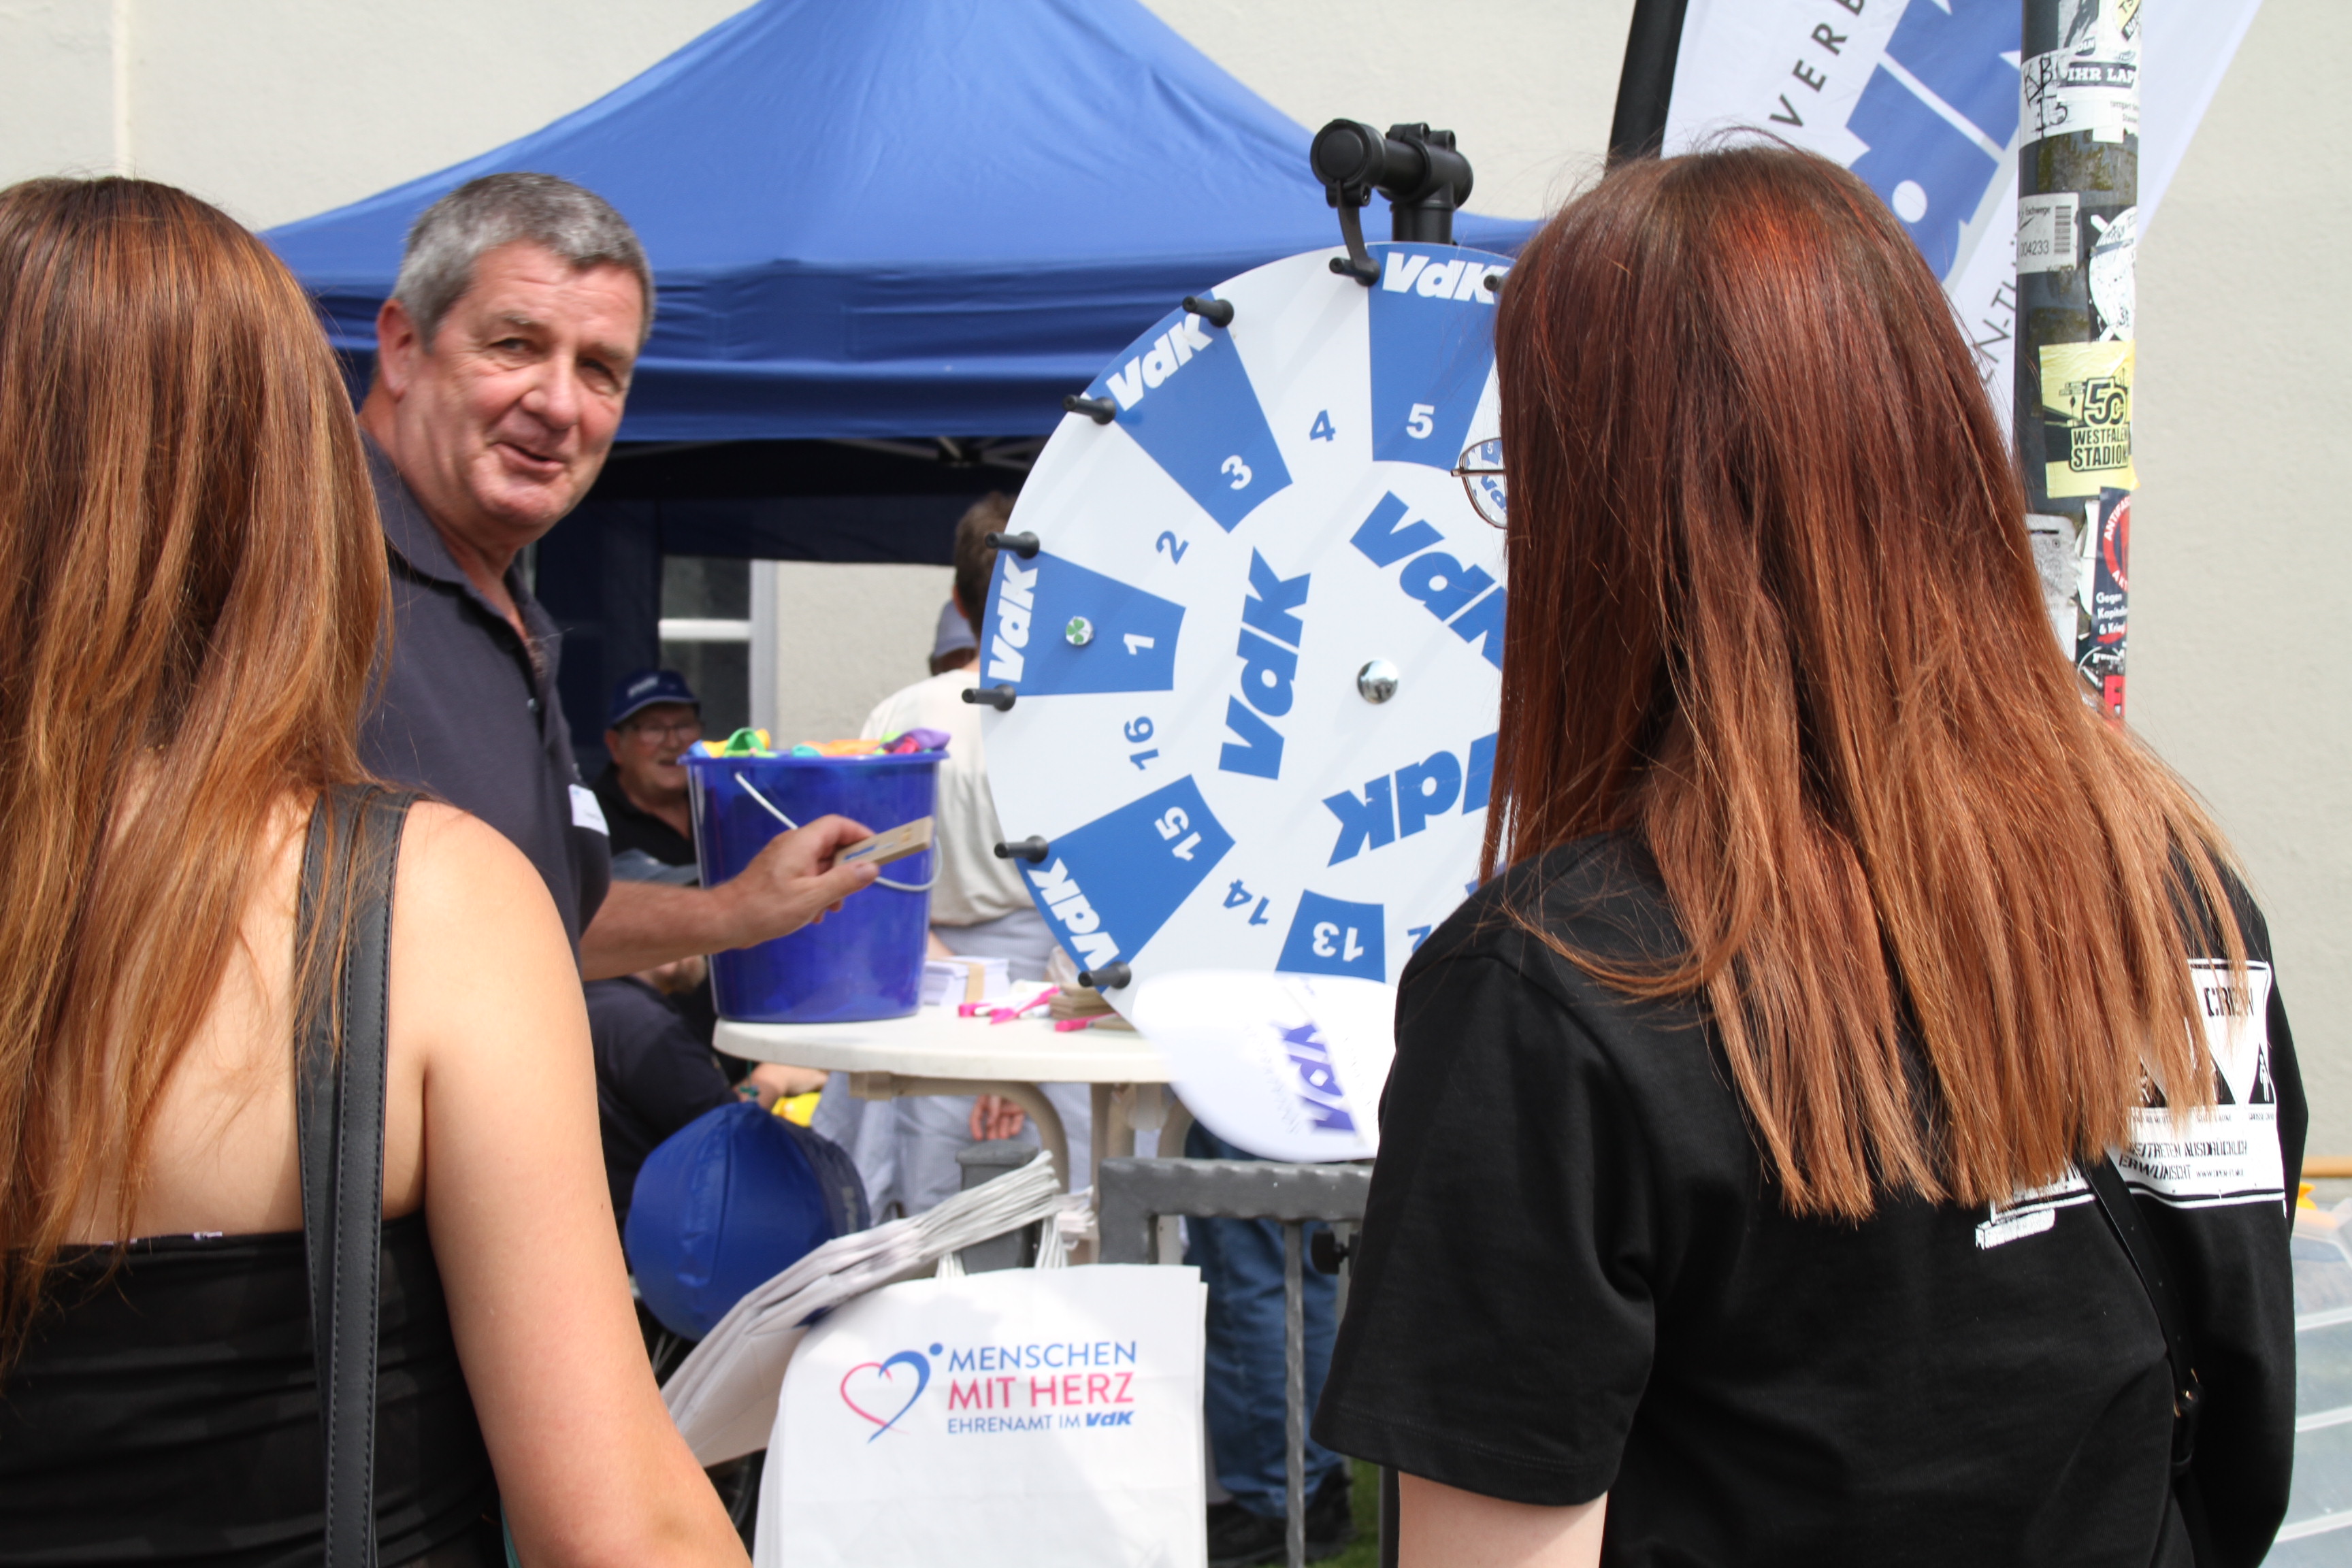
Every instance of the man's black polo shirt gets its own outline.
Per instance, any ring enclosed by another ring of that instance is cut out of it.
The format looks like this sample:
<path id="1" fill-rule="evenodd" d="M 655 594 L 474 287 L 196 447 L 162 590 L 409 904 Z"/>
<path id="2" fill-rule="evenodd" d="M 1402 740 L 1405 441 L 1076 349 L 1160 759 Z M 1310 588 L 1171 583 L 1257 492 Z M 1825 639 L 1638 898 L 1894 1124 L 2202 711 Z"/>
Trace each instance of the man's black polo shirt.
<path id="1" fill-rule="evenodd" d="M 667 867 L 689 867 L 698 864 L 694 842 L 664 819 L 637 806 L 627 795 L 622 784 L 617 765 L 609 763 L 593 786 L 606 821 L 612 853 L 617 857 L 634 849 Z"/>
<path id="2" fill-rule="evenodd" d="M 392 463 L 372 440 L 365 443 L 389 553 L 393 613 L 392 658 L 375 704 L 362 726 L 362 763 L 384 779 L 419 788 L 478 817 L 509 837 L 546 880 L 574 948 L 610 887 L 610 848 L 594 797 L 581 783 L 556 689 L 561 633 L 511 568 L 505 581 L 538 652 L 537 665 L 511 626 L 467 579 Z"/>
<path id="3" fill-rule="evenodd" d="M 622 786 L 617 767 L 610 763 L 593 786 L 607 823 L 615 879 L 639 880 L 658 879 L 683 886 L 698 886 L 698 856 L 692 841 L 663 819 L 634 805 Z M 696 986 L 665 999 L 690 1033 L 707 1047 L 714 1040 L 717 1017 L 711 984 L 707 977 Z M 754 1064 L 722 1056 L 719 1062 L 733 1080 L 749 1072 Z M 591 986 L 592 1026 L 595 1026 L 595 987 Z M 655 866 L 669 868 L 671 875 L 656 877 Z"/>

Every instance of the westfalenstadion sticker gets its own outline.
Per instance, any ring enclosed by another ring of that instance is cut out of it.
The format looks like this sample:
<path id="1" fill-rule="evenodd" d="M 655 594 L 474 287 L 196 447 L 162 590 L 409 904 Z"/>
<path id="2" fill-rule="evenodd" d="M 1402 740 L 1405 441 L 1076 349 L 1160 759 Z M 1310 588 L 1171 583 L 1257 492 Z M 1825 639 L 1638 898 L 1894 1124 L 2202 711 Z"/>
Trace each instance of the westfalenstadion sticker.
<path id="1" fill-rule="evenodd" d="M 2134 373 L 2134 342 L 2114 341 L 2046 345 L 2040 349 L 2046 457 L 2046 493 L 2053 497 L 2089 497 L 2105 489 L 2132 489 L 2137 488 L 2132 451 L 2131 390 Z"/>

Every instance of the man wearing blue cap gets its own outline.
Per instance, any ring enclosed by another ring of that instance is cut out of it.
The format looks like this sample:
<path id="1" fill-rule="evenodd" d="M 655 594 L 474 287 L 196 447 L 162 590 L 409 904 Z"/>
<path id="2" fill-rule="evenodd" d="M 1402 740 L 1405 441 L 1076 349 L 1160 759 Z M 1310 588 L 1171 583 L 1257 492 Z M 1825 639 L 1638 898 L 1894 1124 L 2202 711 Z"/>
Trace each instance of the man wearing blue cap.
<path id="1" fill-rule="evenodd" d="M 611 761 L 592 787 L 607 825 L 614 884 L 652 883 L 688 888 L 700 886 L 686 769 L 680 759 L 702 735 L 698 697 L 677 670 L 644 669 L 624 678 L 613 689 L 604 742 Z M 696 954 L 660 967 L 659 975 L 633 977 L 658 988 L 687 1029 L 706 1048 L 713 1040 L 718 1016 L 704 960 Z M 630 984 L 627 980 L 590 983 L 593 1024 L 600 990 Z M 729 1069 L 740 1076 L 751 1064 L 729 1061 Z"/>
<path id="2" fill-rule="evenodd" d="M 704 733 L 698 698 L 678 671 L 647 668 L 629 675 L 614 687 L 604 742 L 612 761 L 593 786 L 607 824 L 616 879 L 694 885 L 697 880 L 688 773 L 680 758 Z"/>

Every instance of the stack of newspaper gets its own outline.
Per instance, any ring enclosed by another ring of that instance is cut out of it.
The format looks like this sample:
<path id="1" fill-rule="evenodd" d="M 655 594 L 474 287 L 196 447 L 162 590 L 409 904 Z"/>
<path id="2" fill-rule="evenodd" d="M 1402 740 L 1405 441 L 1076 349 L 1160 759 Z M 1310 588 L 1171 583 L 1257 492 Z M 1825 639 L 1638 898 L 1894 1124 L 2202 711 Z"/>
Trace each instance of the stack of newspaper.
<path id="1" fill-rule="evenodd" d="M 841 1237 L 819 1247 L 744 1297 L 680 1364 L 662 1389 L 670 1415 L 700 1464 L 708 1467 L 767 1447 L 785 1369 L 814 1317 L 879 1286 L 928 1274 L 947 1256 L 1007 1232 L 1058 1215 L 1071 1200 L 1059 1189 L 1049 1155 L 1042 1153 L 1020 1169 L 950 1197 L 924 1214 Z"/>

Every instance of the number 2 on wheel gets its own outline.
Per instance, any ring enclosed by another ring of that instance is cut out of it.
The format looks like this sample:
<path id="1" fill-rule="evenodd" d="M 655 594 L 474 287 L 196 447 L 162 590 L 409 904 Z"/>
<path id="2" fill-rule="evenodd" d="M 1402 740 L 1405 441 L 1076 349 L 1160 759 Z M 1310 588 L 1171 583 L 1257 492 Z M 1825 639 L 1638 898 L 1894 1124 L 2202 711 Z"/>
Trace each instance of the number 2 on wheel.
<path id="1" fill-rule="evenodd" d="M 1156 551 L 1169 555 L 1172 563 L 1180 563 L 1190 546 L 1186 542 L 1181 541 L 1171 531 L 1161 531 L 1154 543 Z"/>

